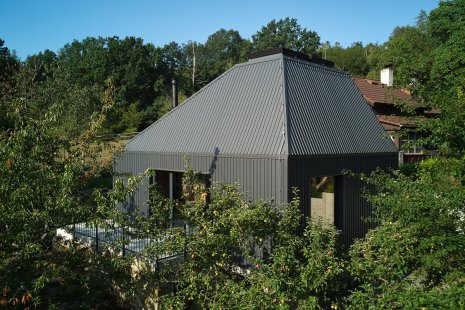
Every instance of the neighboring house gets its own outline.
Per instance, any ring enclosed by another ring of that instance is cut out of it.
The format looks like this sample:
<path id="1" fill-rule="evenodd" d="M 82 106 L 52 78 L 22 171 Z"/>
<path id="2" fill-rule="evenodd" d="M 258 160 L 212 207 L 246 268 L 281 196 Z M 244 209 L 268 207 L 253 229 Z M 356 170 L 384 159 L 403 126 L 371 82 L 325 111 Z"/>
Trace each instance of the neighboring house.
<path id="1" fill-rule="evenodd" d="M 164 194 L 172 199 L 183 200 L 182 176 L 184 169 L 184 156 L 188 156 L 194 169 L 202 174 L 206 187 L 210 180 L 234 184 L 239 181 L 241 190 L 252 200 L 267 199 L 275 203 L 288 202 L 292 199 L 292 188 L 298 188 L 301 200 L 301 212 L 305 215 L 317 215 L 341 229 L 343 242 L 350 243 L 354 238 L 363 236 L 370 225 L 362 219 L 370 214 L 368 202 L 361 198 L 362 184 L 358 178 L 349 176 L 343 172 L 368 173 L 377 168 L 397 167 L 397 149 L 356 87 L 351 77 L 345 73 L 327 66 L 328 62 L 281 48 L 251 54 L 248 62 L 236 65 L 150 126 L 127 144 L 125 153 L 115 164 L 115 172 L 134 174 L 143 173 L 147 168 L 156 169 L 156 180 L 146 180 L 131 200 L 144 212 L 148 213 L 146 203 L 148 199 L 147 187 L 150 182 L 156 181 Z"/>
<path id="2" fill-rule="evenodd" d="M 370 105 L 377 116 L 379 121 L 390 135 L 394 143 L 399 150 L 399 163 L 409 162 L 412 163 L 420 161 L 426 158 L 430 152 L 426 149 L 418 146 L 419 145 L 415 142 L 425 134 L 415 130 L 422 121 L 431 116 L 438 115 L 433 111 L 425 111 L 411 96 L 408 90 L 393 87 L 393 71 L 392 67 L 387 67 L 380 72 L 381 79 L 377 80 L 355 77 L 352 78 L 368 104 Z M 416 116 L 411 116 L 414 110 Z"/>

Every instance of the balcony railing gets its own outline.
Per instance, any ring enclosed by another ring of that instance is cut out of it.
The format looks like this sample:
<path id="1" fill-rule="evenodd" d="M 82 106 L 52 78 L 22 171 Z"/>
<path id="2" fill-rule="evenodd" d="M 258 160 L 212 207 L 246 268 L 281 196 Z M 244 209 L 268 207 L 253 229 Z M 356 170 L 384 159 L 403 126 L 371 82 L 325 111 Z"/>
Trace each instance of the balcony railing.
<path id="1" fill-rule="evenodd" d="M 92 247 L 97 251 L 109 249 L 122 255 L 141 255 L 148 259 L 156 264 L 166 260 L 183 257 L 185 253 L 181 251 L 174 253 L 160 253 L 152 257 L 146 257 L 145 251 L 147 248 L 163 242 L 162 238 L 156 240 L 149 238 L 137 238 L 137 232 L 132 228 L 123 228 L 109 221 L 102 225 L 98 225 L 86 223 L 78 223 L 68 226 L 65 231 L 63 230 L 58 231 L 58 234 L 66 238 L 71 238 L 79 241 Z M 188 227 L 183 220 L 173 220 L 173 227 L 183 228 L 186 234 L 192 234 L 192 228 Z"/>

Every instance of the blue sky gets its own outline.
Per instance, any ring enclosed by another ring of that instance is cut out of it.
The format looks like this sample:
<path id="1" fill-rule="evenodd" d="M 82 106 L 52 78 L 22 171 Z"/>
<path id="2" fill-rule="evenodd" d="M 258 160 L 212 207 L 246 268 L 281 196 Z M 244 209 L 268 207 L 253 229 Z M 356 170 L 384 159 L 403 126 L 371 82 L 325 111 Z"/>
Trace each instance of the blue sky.
<path id="1" fill-rule="evenodd" d="M 131 0 L 2 0 L 0 4 L 0 38 L 6 41 L 5 45 L 16 52 L 21 59 L 48 48 L 56 52 L 67 43 L 90 36 L 134 36 L 143 38 L 147 42 L 160 46 L 172 41 L 184 44 L 190 40 L 204 43 L 208 36 L 221 28 L 238 30 L 244 38 L 249 38 L 271 20 L 289 17 L 296 18 L 302 27 L 315 31 L 320 35 L 322 41 L 339 42 L 345 47 L 356 41 L 377 43 L 382 43 L 386 41 L 394 28 L 399 25 L 413 25 L 421 9 L 428 12 L 438 6 L 438 0 L 391 0 L 387 1 L 331 0 L 283 1 L 267 0 L 191 1 L 173 0 L 169 1 Z"/>

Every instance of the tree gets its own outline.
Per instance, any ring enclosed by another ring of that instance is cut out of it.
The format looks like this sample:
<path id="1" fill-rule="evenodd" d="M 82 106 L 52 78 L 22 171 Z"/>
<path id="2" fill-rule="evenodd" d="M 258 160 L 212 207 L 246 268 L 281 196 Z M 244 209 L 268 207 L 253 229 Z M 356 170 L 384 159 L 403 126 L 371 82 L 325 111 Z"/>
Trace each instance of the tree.
<path id="1" fill-rule="evenodd" d="M 461 43 L 465 38 L 465 26 L 461 31 L 457 31 L 451 34 L 448 40 L 433 50 L 432 55 L 433 60 L 431 64 L 429 81 L 426 83 L 428 99 L 433 102 L 438 103 L 444 100 L 444 98 L 454 98 L 456 89 L 464 84 L 465 76 L 465 49 Z"/>
<path id="2" fill-rule="evenodd" d="M 181 309 L 189 307 L 239 309 L 248 308 L 255 309 L 284 307 L 305 309 L 312 308 L 326 308 L 338 303 L 345 289 L 341 280 L 344 274 L 344 265 L 336 245 L 338 232 L 334 229 L 318 220 L 309 221 L 304 234 L 298 234 L 301 224 L 298 197 L 289 204 L 275 206 L 265 201 L 253 202 L 245 200 L 243 194 L 231 185 L 216 183 L 209 190 L 197 182 L 197 174 L 188 167 L 183 182 L 185 191 L 191 189 L 194 199 L 184 204 L 163 199 L 155 190 L 156 184 L 150 186 L 152 200 L 148 202 L 152 214 L 151 218 L 142 217 L 132 222 L 131 231 L 142 233 L 136 238 L 149 237 L 163 242 L 155 242 L 145 248 L 146 255 L 159 257 L 167 253 L 182 253 L 184 258 L 174 264 L 166 263 L 154 272 L 149 269 L 142 271 L 136 280 L 138 286 L 148 291 L 174 285 L 176 294 L 158 295 L 158 301 L 162 307 Z M 182 215 L 190 232 L 186 234 L 184 228 L 170 226 L 171 208 L 175 208 L 174 213 Z M 147 173 L 153 177 L 153 171 Z"/>
<path id="3" fill-rule="evenodd" d="M 296 19 L 287 17 L 284 20 L 280 19 L 279 21 L 273 20 L 271 21 L 259 31 L 252 36 L 252 41 L 253 50 L 258 51 L 277 47 L 281 47 L 309 54 L 315 54 L 320 44 L 320 38 L 316 32 L 301 27 L 298 23 Z"/>
<path id="4" fill-rule="evenodd" d="M 446 98 L 437 104 L 441 109 L 441 113 L 440 115 L 421 124 L 420 130 L 430 134 L 424 138 L 422 142 L 425 145 L 432 145 L 443 155 L 455 158 L 462 158 L 465 154 L 465 129 L 463 120 L 465 116 L 464 114 L 465 106 L 465 98 L 462 87 L 459 87 L 456 91 L 456 95 L 452 98 Z"/>
<path id="5" fill-rule="evenodd" d="M 432 10 L 427 21 L 427 28 L 432 37 L 442 43 L 446 43 L 451 37 L 455 33 L 464 31 L 465 23 L 464 12 L 465 14 L 465 1 L 461 0 L 451 0 L 447 1 L 439 1 L 439 7 Z"/>
<path id="6" fill-rule="evenodd" d="M 421 163 L 417 174 L 411 178 L 398 173 L 391 176 L 378 173 L 366 180 L 376 187 L 376 192 L 369 198 L 376 211 L 376 219 L 379 223 L 378 227 L 368 232 L 364 239 L 356 241 L 350 253 L 350 271 L 359 284 L 348 299 L 350 307 L 355 309 L 372 307 L 377 308 L 460 308 L 465 305 L 463 280 L 465 276 L 464 260 L 465 240 L 464 234 L 465 224 L 463 219 L 465 195 L 463 188 L 465 172 L 463 159 L 436 158 Z"/>
<path id="7" fill-rule="evenodd" d="M 137 112 L 140 113 L 152 105 L 156 97 L 165 93 L 168 85 L 165 80 L 167 72 L 164 66 L 160 65 L 161 51 L 150 44 L 144 44 L 141 38 L 127 37 L 123 39 L 116 37 L 100 38 L 86 38 L 81 42 L 76 40 L 70 44 L 65 45 L 58 54 L 57 61 L 57 69 L 53 74 L 59 77 L 65 76 L 69 83 L 85 89 L 93 88 L 102 94 L 106 82 L 111 79 L 115 87 L 115 102 L 116 108 L 109 113 L 108 119 L 104 126 L 109 132 L 120 132 L 130 128 L 127 126 L 140 127 L 143 118 L 138 118 L 140 122 L 136 124 L 130 124 L 124 123 L 130 108 L 136 107 Z M 89 106 L 94 113 L 99 110 L 99 99 Z"/>
<path id="8" fill-rule="evenodd" d="M 11 53 L 9 49 L 4 45 L 5 41 L 0 38 L 0 95 L 2 96 L 13 88 L 12 81 L 12 77 L 17 68 L 19 64 L 19 61 L 15 55 Z"/>
<path id="9" fill-rule="evenodd" d="M 40 82 L 47 80 L 52 77 L 53 67 L 57 59 L 57 55 L 52 51 L 47 49 L 43 52 L 40 52 L 27 58 L 24 64 L 37 74 L 33 79 Z"/>
<path id="10" fill-rule="evenodd" d="M 100 204 L 96 210 L 89 201 L 89 196 L 83 190 L 90 179 L 99 173 L 98 147 L 91 144 L 94 136 L 103 120 L 103 115 L 94 115 L 87 130 L 77 136 L 55 135 L 56 126 L 66 105 L 58 99 L 49 106 L 42 115 L 36 114 L 32 117 L 28 106 L 35 106 L 37 83 L 32 83 L 27 70 L 23 75 L 19 74 L 15 76 L 15 85 L 28 85 L 26 94 L 20 87 L 10 96 L 2 98 L 11 109 L 6 116 L 12 126 L 0 132 L 0 236 L 0 280 L 2 291 L 0 298 L 0 307 L 12 308 L 21 304 L 23 308 L 40 306 L 51 307 L 70 304 L 74 299 L 70 296 L 70 292 L 79 296 L 79 301 L 74 302 L 74 306 L 93 307 L 106 304 L 109 308 L 115 300 L 112 287 L 116 278 L 128 276 L 124 264 L 112 265 L 115 260 L 88 250 L 75 243 L 68 243 L 66 247 L 56 236 L 57 229 L 79 222 L 92 222 L 108 218 L 108 212 L 113 212 L 114 206 Z M 103 107 L 107 109 L 112 105 L 113 91 L 110 85 L 105 92 Z M 26 83 L 18 80 L 26 78 Z"/>
<path id="11" fill-rule="evenodd" d="M 210 82 L 217 77 L 236 64 L 246 60 L 249 52 L 250 43 L 241 37 L 238 31 L 221 29 L 208 37 L 207 41 L 202 45 L 198 45 L 197 50 L 198 71 L 197 80 L 200 85 L 204 85 Z M 188 49 L 190 46 L 186 46 Z"/>
<path id="12" fill-rule="evenodd" d="M 413 95 L 419 97 L 423 96 L 424 89 L 423 86 L 429 81 L 429 72 L 431 64 L 431 58 L 430 54 L 434 44 L 430 39 L 429 35 L 424 29 L 417 26 L 405 26 L 401 27 L 396 27 L 393 32 L 388 41 L 379 48 L 374 50 L 377 55 L 373 56 L 377 61 L 370 74 L 371 77 L 379 79 L 379 71 L 387 65 L 393 65 L 395 77 L 394 81 L 396 86 L 410 89 Z"/>
<path id="13" fill-rule="evenodd" d="M 375 50 L 373 57 L 376 61 L 371 63 L 372 69 L 368 76 L 377 78 L 380 69 L 389 63 L 395 67 L 394 78 L 396 86 L 408 88 L 419 102 L 433 106 L 445 98 L 451 98 L 455 96 L 455 90 L 462 85 L 465 75 L 463 68 L 465 63 L 464 56 L 463 41 L 465 37 L 465 23 L 463 17 L 465 13 L 465 2 L 461 0 L 455 1 L 441 1 L 438 7 L 432 10 L 428 16 L 423 10 L 418 16 L 416 25 L 396 27 L 388 41 Z"/>
<path id="14" fill-rule="evenodd" d="M 361 42 L 357 42 L 353 43 L 350 47 L 344 48 L 340 46 L 337 42 L 333 47 L 327 42 L 322 53 L 326 53 L 326 58 L 334 62 L 336 67 L 340 69 L 348 72 L 352 75 L 360 76 L 364 77 L 368 73 L 369 67 L 367 56 L 367 51 L 368 47 L 364 47 Z"/>

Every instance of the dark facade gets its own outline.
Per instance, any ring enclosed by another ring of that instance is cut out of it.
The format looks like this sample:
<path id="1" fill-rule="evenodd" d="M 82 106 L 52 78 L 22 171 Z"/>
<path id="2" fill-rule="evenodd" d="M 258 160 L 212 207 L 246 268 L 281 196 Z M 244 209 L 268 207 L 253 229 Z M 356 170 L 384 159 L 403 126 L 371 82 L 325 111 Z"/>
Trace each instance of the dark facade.
<path id="1" fill-rule="evenodd" d="M 397 167 L 397 150 L 354 84 L 350 76 L 311 59 L 283 49 L 278 49 L 235 66 L 156 122 L 129 142 L 125 154 L 115 163 L 115 171 L 135 174 L 144 172 L 148 168 L 176 173 L 184 171 L 184 155 L 189 156 L 193 168 L 217 181 L 236 184 L 253 200 L 264 199 L 287 203 L 292 197 L 292 188 L 297 187 L 300 192 L 302 213 L 306 215 L 317 214 L 336 224 L 343 232 L 343 239 L 349 241 L 363 235 L 367 228 L 361 218 L 369 214 L 369 207 L 360 197 L 361 185 L 357 179 L 343 175 L 344 171 L 368 173 L 378 167 Z M 148 179 L 134 196 L 134 202 L 144 211 L 148 195 L 146 190 Z"/>

